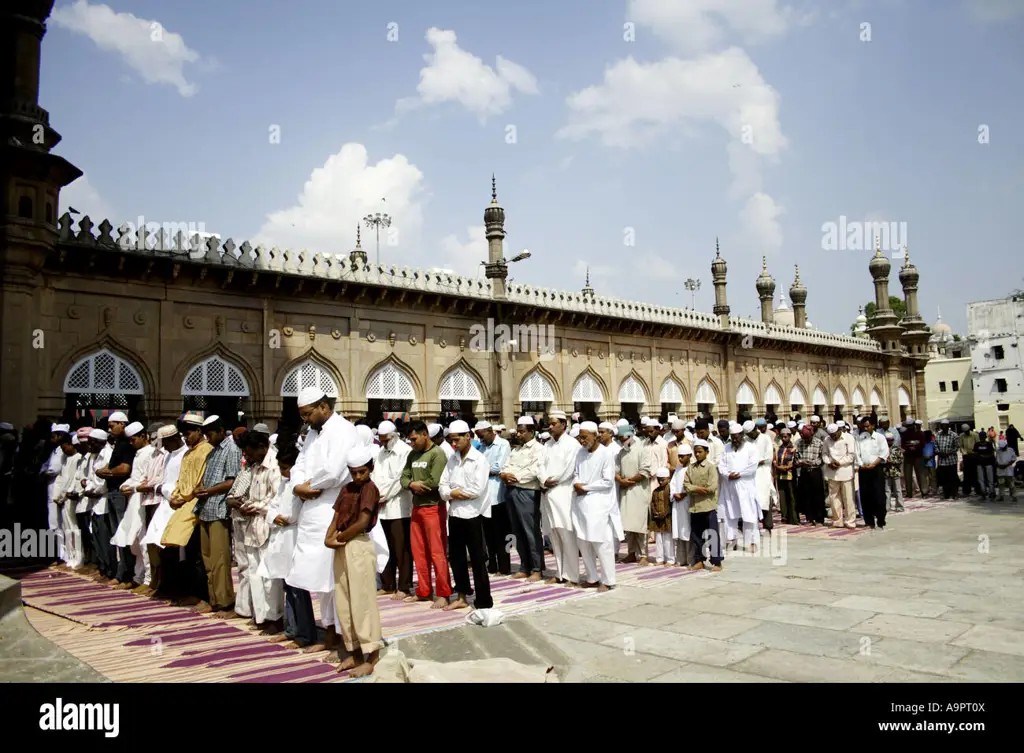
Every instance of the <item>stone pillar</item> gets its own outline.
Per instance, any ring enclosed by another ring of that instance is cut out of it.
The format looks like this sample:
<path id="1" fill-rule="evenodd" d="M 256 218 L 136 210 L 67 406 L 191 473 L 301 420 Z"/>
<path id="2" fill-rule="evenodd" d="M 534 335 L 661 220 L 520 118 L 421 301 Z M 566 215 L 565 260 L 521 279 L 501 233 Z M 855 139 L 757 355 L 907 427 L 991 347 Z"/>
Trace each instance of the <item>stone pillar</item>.
<path id="1" fill-rule="evenodd" d="M 497 352 L 495 355 L 498 365 L 500 388 L 501 423 L 511 427 L 516 426 L 516 401 L 514 371 L 513 367 L 514 363 L 510 354 L 505 352 Z"/>
<path id="2" fill-rule="evenodd" d="M 45 340 L 35 343 L 34 330 L 39 329 L 38 303 L 42 286 L 41 268 L 45 257 L 45 250 L 21 245 L 4 247 L 2 278 L 0 285 L 0 344 L 2 348 L 0 360 L 0 416 L 18 429 L 35 421 L 41 382 L 41 352 L 35 345 L 47 346 Z"/>
<path id="3" fill-rule="evenodd" d="M 488 244 L 488 259 L 485 268 L 485 274 L 492 284 L 492 296 L 497 299 L 505 299 L 507 295 L 505 282 L 508 276 L 508 269 L 504 257 L 503 241 L 506 236 L 504 229 L 505 212 L 503 208 L 498 205 L 496 195 L 496 181 L 492 174 L 492 202 L 485 210 L 484 217 L 485 221 L 486 237 Z"/>
<path id="4" fill-rule="evenodd" d="M 727 301 L 726 290 L 727 263 L 721 258 L 717 237 L 716 240 L 716 257 L 711 266 L 715 296 L 715 304 L 712 312 L 719 317 L 721 328 L 726 329 L 730 327 L 729 318 L 730 308 Z"/>

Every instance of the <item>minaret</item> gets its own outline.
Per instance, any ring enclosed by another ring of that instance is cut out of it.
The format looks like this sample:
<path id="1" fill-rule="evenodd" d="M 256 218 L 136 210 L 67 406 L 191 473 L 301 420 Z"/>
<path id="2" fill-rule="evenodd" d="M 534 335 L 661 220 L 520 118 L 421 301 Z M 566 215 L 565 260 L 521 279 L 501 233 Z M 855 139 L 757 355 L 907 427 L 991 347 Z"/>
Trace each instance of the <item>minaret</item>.
<path id="1" fill-rule="evenodd" d="M 595 296 L 595 292 L 590 284 L 589 275 L 589 267 L 587 267 L 586 274 L 585 286 L 582 290 L 582 294 L 585 299 L 591 299 Z"/>
<path id="2" fill-rule="evenodd" d="M 774 279 L 769 275 L 766 265 L 766 257 L 762 257 L 763 266 L 761 275 L 757 278 L 755 286 L 757 290 L 761 305 L 761 316 L 763 324 L 770 325 L 773 323 L 773 309 L 772 305 L 776 286 Z"/>
<path id="3" fill-rule="evenodd" d="M 357 223 L 357 242 L 355 248 L 349 253 L 349 258 L 353 268 L 362 268 L 366 266 L 368 262 L 368 258 L 367 255 L 361 246 L 361 230 L 359 225 Z"/>
<path id="4" fill-rule="evenodd" d="M 0 4 L 0 48 L 7 51 L 0 56 L 0 194 L 3 198 L 0 213 L 0 353 L 0 416 L 20 427 L 36 419 L 39 409 L 40 374 L 51 372 L 50 348 L 33 348 L 33 331 L 41 328 L 40 307 L 43 281 L 40 272 L 48 255 L 54 252 L 58 237 L 57 219 L 59 190 L 81 176 L 83 172 L 65 159 L 50 153 L 62 138 L 49 124 L 49 113 L 38 105 L 41 43 L 54 0 L 27 0 Z"/>
<path id="5" fill-rule="evenodd" d="M 904 293 L 906 312 L 903 320 L 904 332 L 901 338 L 911 356 L 916 358 L 927 357 L 927 342 L 931 335 L 930 329 L 919 313 L 917 294 L 918 288 L 919 274 L 915 266 L 911 263 L 909 255 L 909 248 L 905 246 L 904 250 L 905 256 L 904 264 L 899 273 L 899 277 Z"/>
<path id="6" fill-rule="evenodd" d="M 488 261 L 485 267 L 485 276 L 492 281 L 492 297 L 504 299 L 506 295 L 505 281 L 508 276 L 508 268 L 504 258 L 503 242 L 506 235 L 504 230 L 505 210 L 497 203 L 496 180 L 492 173 L 492 200 L 489 206 L 485 209 L 484 216 L 486 232 L 486 238 L 488 242 Z"/>
<path id="7" fill-rule="evenodd" d="M 715 304 L 713 308 L 713 313 L 719 316 L 722 329 L 729 329 L 729 317 L 730 309 L 727 302 L 726 291 L 726 281 L 727 265 L 725 260 L 721 258 L 718 239 L 716 236 L 716 257 L 711 266 L 715 296 Z"/>
<path id="8" fill-rule="evenodd" d="M 876 236 L 876 247 L 875 254 L 869 264 L 869 270 L 873 278 L 875 289 L 875 311 L 869 323 L 868 333 L 874 339 L 880 343 L 885 351 L 894 355 L 901 355 L 900 339 L 903 329 L 899 324 L 895 313 L 890 307 L 889 300 L 888 277 L 891 268 L 888 259 L 882 254 L 878 236 Z"/>
<path id="9" fill-rule="evenodd" d="M 794 320 L 794 327 L 798 329 L 806 329 L 806 316 L 805 305 L 807 294 L 807 290 L 800 280 L 799 273 L 799 267 L 795 264 L 795 279 L 789 290 L 789 296 L 793 306 Z"/>

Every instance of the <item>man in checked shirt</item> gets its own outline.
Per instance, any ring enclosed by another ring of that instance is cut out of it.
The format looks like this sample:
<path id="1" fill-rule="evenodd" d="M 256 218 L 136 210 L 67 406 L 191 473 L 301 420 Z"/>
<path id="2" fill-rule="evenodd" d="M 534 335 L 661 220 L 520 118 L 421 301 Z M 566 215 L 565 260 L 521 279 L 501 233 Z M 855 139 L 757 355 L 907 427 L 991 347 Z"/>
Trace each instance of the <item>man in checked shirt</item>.
<path id="1" fill-rule="evenodd" d="M 214 415 L 204 420 L 202 432 L 214 449 L 208 454 L 202 482 L 196 493 L 198 503 L 194 511 L 200 528 L 202 557 L 207 575 L 209 603 L 197 606 L 196 611 L 201 613 L 214 612 L 216 617 L 224 619 L 236 616 L 234 609 L 235 597 L 231 574 L 231 530 L 229 526 L 229 512 L 226 499 L 241 469 L 242 453 L 233 441 L 227 441 L 227 430 L 219 417 Z"/>

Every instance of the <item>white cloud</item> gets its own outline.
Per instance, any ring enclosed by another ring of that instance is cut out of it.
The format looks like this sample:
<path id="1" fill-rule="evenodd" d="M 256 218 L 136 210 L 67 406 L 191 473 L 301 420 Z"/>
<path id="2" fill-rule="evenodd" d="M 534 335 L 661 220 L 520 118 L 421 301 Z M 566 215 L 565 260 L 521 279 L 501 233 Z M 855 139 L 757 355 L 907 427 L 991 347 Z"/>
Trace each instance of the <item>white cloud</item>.
<path id="1" fill-rule="evenodd" d="M 417 88 L 418 96 L 397 101 L 396 110 L 401 113 L 423 106 L 456 101 L 479 117 L 482 123 L 488 116 L 499 114 L 511 107 L 513 90 L 526 94 L 538 94 L 537 81 L 533 74 L 524 67 L 497 55 L 495 68 L 486 65 L 482 60 L 457 45 L 455 32 L 431 27 L 426 34 L 426 40 L 435 50 L 423 56 L 428 65 L 420 70 L 420 82 Z"/>
<path id="2" fill-rule="evenodd" d="M 95 227 L 104 219 L 108 219 L 116 228 L 121 224 L 111 205 L 102 198 L 97 190 L 89 181 L 87 175 L 83 175 L 60 191 L 58 215 L 62 215 L 70 209 L 75 209 L 79 213 L 72 216 L 76 220 L 87 214 Z"/>
<path id="3" fill-rule="evenodd" d="M 390 266 L 420 266 L 424 257 L 417 259 L 425 199 L 424 175 L 401 153 L 370 165 L 366 148 L 359 143 L 347 143 L 321 167 L 314 169 L 295 205 L 269 214 L 252 242 L 296 250 L 307 249 L 312 252 L 347 254 L 355 245 L 356 227 L 362 225 L 362 218 L 369 213 L 384 212 L 392 217 L 391 230 L 382 230 L 380 243 L 381 263 Z M 372 264 L 376 261 L 376 238 L 364 225 L 362 246 Z"/>
<path id="4" fill-rule="evenodd" d="M 747 245 L 753 249 L 763 254 L 771 254 L 781 249 L 783 238 L 782 230 L 778 219 L 786 210 L 770 196 L 762 192 L 758 192 L 749 198 L 740 213 L 741 226 Z"/>
<path id="5" fill-rule="evenodd" d="M 443 268 L 450 269 L 457 274 L 474 277 L 481 273 L 482 266 L 480 262 L 488 260 L 488 244 L 485 234 L 486 230 L 484 225 L 467 226 L 468 241 L 462 243 L 455 234 L 448 235 L 441 240 L 440 247 L 443 257 Z"/>
<path id="6" fill-rule="evenodd" d="M 51 19 L 57 26 L 87 36 L 101 49 L 118 53 L 130 67 L 138 73 L 147 84 L 167 84 L 175 87 L 181 96 L 190 98 L 196 91 L 198 86 L 187 81 L 184 70 L 186 64 L 201 62 L 199 53 L 189 48 L 180 34 L 166 30 L 156 21 L 140 18 L 130 13 L 118 13 L 105 4 L 90 5 L 87 0 L 76 0 L 73 4 L 60 7 L 52 12 Z"/>
<path id="7" fill-rule="evenodd" d="M 1024 15 L 1024 3 L 1019 0 L 964 0 L 973 16 L 983 22 L 999 22 L 1009 20 L 1019 15 Z"/>
<path id="8" fill-rule="evenodd" d="M 731 30 L 745 42 L 755 43 L 779 37 L 792 25 L 800 21 L 792 7 L 779 7 L 777 0 L 631 0 L 627 14 L 627 20 L 649 28 L 658 36 L 672 43 L 680 52 L 699 53 L 718 47 L 725 38 L 727 30 Z"/>

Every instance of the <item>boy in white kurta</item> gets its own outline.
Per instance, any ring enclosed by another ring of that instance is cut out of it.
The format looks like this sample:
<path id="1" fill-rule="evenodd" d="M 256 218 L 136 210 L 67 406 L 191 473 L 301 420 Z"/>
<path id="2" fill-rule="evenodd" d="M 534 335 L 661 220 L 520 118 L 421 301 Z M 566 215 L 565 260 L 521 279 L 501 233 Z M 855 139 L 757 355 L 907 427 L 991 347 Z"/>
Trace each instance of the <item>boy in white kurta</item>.
<path id="1" fill-rule="evenodd" d="M 676 550 L 675 563 L 679 566 L 686 567 L 695 565 L 698 561 L 696 544 L 691 539 L 690 500 L 684 489 L 685 472 L 689 465 L 692 458 L 692 447 L 689 443 L 685 442 L 677 445 L 678 464 L 670 481 L 670 490 L 672 502 L 672 537 L 675 543 Z"/>
<path id="2" fill-rule="evenodd" d="M 584 422 L 581 426 L 580 436 L 584 441 L 578 457 L 574 479 L 574 496 L 572 504 L 573 523 L 587 575 L 586 588 L 596 587 L 600 591 L 606 591 L 615 586 L 615 544 L 624 538 L 621 520 L 615 497 L 615 460 L 613 454 L 598 443 L 596 423 Z M 598 571 L 598 560 L 600 564 L 600 575 Z"/>

